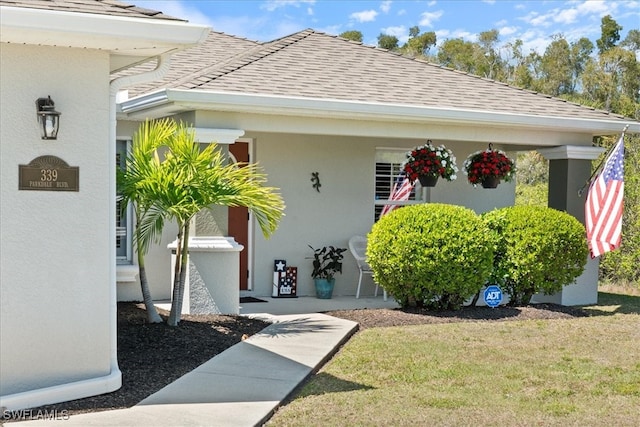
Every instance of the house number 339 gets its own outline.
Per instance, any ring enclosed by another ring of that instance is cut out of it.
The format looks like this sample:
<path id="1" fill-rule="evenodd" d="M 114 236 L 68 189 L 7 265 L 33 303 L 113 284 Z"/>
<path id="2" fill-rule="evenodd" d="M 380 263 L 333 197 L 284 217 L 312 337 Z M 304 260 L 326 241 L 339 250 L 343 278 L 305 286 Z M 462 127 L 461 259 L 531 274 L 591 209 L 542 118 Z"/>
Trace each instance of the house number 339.
<path id="1" fill-rule="evenodd" d="M 41 176 L 40 180 L 49 182 L 53 181 L 57 181 L 58 177 L 58 171 L 55 169 L 41 169 Z"/>

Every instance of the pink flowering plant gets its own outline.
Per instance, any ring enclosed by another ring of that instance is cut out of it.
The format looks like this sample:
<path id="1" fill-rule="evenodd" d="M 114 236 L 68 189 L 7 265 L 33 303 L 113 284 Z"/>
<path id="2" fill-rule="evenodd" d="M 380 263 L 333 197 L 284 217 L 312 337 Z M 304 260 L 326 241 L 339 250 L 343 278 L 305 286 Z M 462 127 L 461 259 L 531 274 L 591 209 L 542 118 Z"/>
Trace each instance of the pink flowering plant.
<path id="1" fill-rule="evenodd" d="M 415 148 L 406 154 L 407 158 L 403 166 L 404 171 L 411 182 L 415 182 L 421 176 L 441 177 L 449 181 L 455 180 L 457 177 L 458 168 L 456 164 L 456 159 L 451 150 L 442 145 L 435 147 L 430 139 L 426 144 Z"/>
<path id="2" fill-rule="evenodd" d="M 475 186 L 487 178 L 491 177 L 495 177 L 501 180 L 507 181 L 511 181 L 515 175 L 516 168 L 514 162 L 508 157 L 504 151 L 492 149 L 491 145 L 485 150 L 473 153 L 467 157 L 463 164 L 463 168 L 464 172 L 467 176 L 469 182 Z"/>

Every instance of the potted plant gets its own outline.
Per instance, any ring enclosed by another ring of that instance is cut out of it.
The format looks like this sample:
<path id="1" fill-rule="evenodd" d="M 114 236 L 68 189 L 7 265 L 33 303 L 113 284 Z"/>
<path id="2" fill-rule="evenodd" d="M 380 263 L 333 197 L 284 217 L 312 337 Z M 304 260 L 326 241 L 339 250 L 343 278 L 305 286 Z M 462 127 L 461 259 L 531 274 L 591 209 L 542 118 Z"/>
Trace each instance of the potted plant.
<path id="1" fill-rule="evenodd" d="M 342 273 L 342 261 L 344 257 L 343 253 L 348 249 L 344 248 L 339 248 L 332 246 L 324 247 L 316 249 L 309 245 L 314 252 L 313 257 L 313 269 L 311 275 L 315 282 L 317 297 L 323 299 L 331 299 L 335 283 L 334 275 L 337 273 Z"/>
<path id="2" fill-rule="evenodd" d="M 489 144 L 489 148 L 485 150 L 475 152 L 468 156 L 463 165 L 464 172 L 467 176 L 468 181 L 476 187 L 479 183 L 485 188 L 496 188 L 500 181 L 511 181 L 515 175 L 516 168 L 514 163 L 502 150 L 493 150 L 492 144 Z"/>
<path id="3" fill-rule="evenodd" d="M 449 181 L 455 180 L 458 169 L 456 163 L 456 159 L 451 150 L 447 149 L 444 145 L 434 146 L 431 140 L 428 140 L 426 144 L 415 148 L 406 154 L 407 158 L 403 165 L 403 169 L 407 177 L 412 183 L 419 179 L 422 186 L 429 187 L 434 186 L 440 176 Z"/>

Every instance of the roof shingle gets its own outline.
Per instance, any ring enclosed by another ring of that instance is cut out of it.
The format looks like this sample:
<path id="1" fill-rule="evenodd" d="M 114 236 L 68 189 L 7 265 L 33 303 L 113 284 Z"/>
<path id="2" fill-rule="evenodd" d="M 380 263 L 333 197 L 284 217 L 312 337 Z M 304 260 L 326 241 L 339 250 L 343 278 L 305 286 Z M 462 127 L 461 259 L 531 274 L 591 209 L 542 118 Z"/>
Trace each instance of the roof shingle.
<path id="1" fill-rule="evenodd" d="M 184 52 L 171 71 L 171 78 L 155 85 L 155 90 L 164 87 L 189 90 L 212 90 L 216 91 L 367 102 L 521 114 L 525 115 L 593 119 L 618 119 L 623 117 L 610 113 L 458 71 L 420 60 L 404 57 L 396 53 L 308 29 L 268 43 L 239 43 L 238 39 L 218 33 L 213 36 L 210 46 L 201 46 Z M 232 41 L 236 49 L 219 49 L 213 54 L 204 53 L 223 40 Z M 196 60 L 190 60 L 192 50 L 199 53 Z"/>
<path id="2" fill-rule="evenodd" d="M 185 21 L 185 20 L 166 15 L 159 11 L 139 7 L 116 0 L 0 0 L 0 6 L 5 6 L 48 10 L 68 12 L 85 13 L 108 15 L 136 18 L 146 18 Z"/>

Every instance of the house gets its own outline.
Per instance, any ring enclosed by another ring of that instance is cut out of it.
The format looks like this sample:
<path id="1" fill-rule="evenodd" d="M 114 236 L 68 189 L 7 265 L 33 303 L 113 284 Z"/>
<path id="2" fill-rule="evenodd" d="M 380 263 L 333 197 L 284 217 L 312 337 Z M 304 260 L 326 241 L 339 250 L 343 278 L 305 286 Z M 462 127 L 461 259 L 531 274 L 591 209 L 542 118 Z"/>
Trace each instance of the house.
<path id="1" fill-rule="evenodd" d="M 255 222 L 241 210 L 216 207 L 196 217 L 195 236 L 230 236 L 244 245 L 235 283 L 222 283 L 254 296 L 271 296 L 273 264 L 276 259 L 298 267 L 298 295 L 311 295 L 309 246 L 335 245 L 346 247 L 349 236 L 367 233 L 384 203 L 405 151 L 430 139 L 452 149 L 460 162 L 470 153 L 491 144 L 509 152 L 538 149 L 551 160 L 549 204 L 581 218 L 583 202 L 575 193 L 590 174 L 590 162 L 600 151 L 590 146 L 594 135 L 618 134 L 627 123 L 631 132 L 640 132 L 638 122 L 422 62 L 311 30 L 307 30 L 265 44 L 221 34 L 165 15 L 110 0 L 0 1 L 0 406 L 10 410 L 69 400 L 112 391 L 122 384 L 116 356 L 116 301 L 141 298 L 130 243 L 130 218 L 116 218 L 115 170 L 117 153 L 125 149 L 141 120 L 171 116 L 192 124 L 203 144 L 215 140 L 236 159 L 258 161 L 269 176 L 269 184 L 280 188 L 288 208 L 277 232 L 267 241 L 256 230 Z M 461 174 L 456 182 L 441 182 L 431 189 L 418 189 L 411 203 L 442 202 L 464 205 L 481 212 L 514 203 L 514 183 L 503 183 L 495 191 L 471 187 Z M 169 225 L 160 244 L 149 251 L 147 268 L 155 298 L 169 298 L 171 252 L 167 247 L 176 236 Z M 551 299 L 566 304 L 593 302 L 596 296 L 597 260 L 592 260 L 580 280 Z M 57 140 L 40 138 L 35 103 L 50 98 L 61 115 Z M 348 256 L 335 293 L 354 296 L 358 276 L 355 262 Z"/>
<path id="2" fill-rule="evenodd" d="M 196 236 L 234 236 L 243 246 L 239 285 L 240 293 L 260 297 L 272 295 L 274 260 L 286 260 L 287 265 L 298 267 L 297 295 L 315 295 L 311 279 L 310 246 L 335 245 L 346 248 L 350 236 L 368 233 L 386 200 L 406 151 L 429 140 L 452 149 L 461 168 L 466 155 L 491 145 L 515 155 L 517 151 L 538 149 L 550 162 L 549 206 L 569 212 L 583 222 L 584 198 L 578 196 L 578 190 L 590 176 L 592 162 L 602 151 L 591 144 L 593 136 L 619 134 L 628 123 L 630 132 L 640 132 L 640 123 L 626 118 L 446 68 L 308 29 L 268 43 L 258 43 L 211 31 L 206 43 L 177 54 L 165 79 L 128 88 L 128 98 L 118 103 L 118 136 L 125 144 L 142 120 L 171 116 L 195 126 L 202 143 L 217 141 L 234 156 L 243 155 L 260 164 L 269 176 L 269 184 L 280 188 L 287 207 L 286 214 L 275 234 L 268 241 L 262 237 L 251 220 L 246 225 L 246 215 L 218 207 L 196 218 Z M 440 182 L 433 188 L 417 188 L 414 203 L 441 202 L 467 206 L 479 213 L 515 203 L 515 183 L 503 183 L 496 189 L 473 188 L 461 171 L 456 182 Z M 170 253 L 166 247 L 175 237 L 175 228 L 165 233 L 164 241 L 151 251 L 146 261 L 154 296 L 159 299 L 170 299 Z M 552 296 L 538 296 L 538 300 L 570 305 L 594 303 L 597 298 L 598 259 L 590 261 L 577 283 Z M 335 294 L 355 295 L 358 271 L 353 258 L 346 256 L 343 274 L 338 277 Z M 122 300 L 141 299 L 135 276 L 122 274 L 117 293 Z M 313 175 L 317 176 L 322 187 L 314 188 Z"/>
<path id="3" fill-rule="evenodd" d="M 152 11 L 113 1 L 91 0 L 24 1 L 18 0 L 0 0 L 0 216 L 0 407 L 10 410 L 75 399 L 116 390 L 122 383 L 116 355 L 115 182 L 115 95 L 120 84 L 154 78 L 154 74 L 110 81 L 112 73 L 129 68 L 150 57 L 165 56 L 203 41 L 210 29 Z M 60 115 L 57 139 L 41 139 L 36 111 L 36 100 L 48 102 L 49 96 Z"/>

